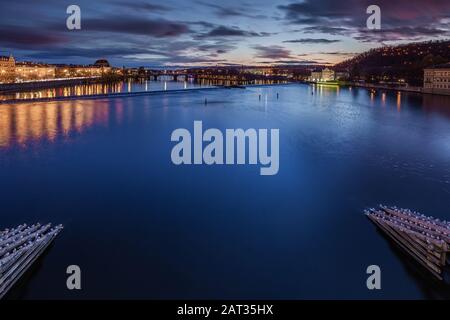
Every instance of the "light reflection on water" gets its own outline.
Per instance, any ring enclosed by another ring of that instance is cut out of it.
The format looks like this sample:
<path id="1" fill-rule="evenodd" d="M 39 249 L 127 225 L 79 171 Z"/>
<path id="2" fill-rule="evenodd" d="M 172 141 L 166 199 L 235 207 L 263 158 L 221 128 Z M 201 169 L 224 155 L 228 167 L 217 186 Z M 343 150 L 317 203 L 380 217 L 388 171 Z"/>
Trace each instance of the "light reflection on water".
<path id="1" fill-rule="evenodd" d="M 65 136 L 73 132 L 81 132 L 92 125 L 99 124 L 107 125 L 109 118 L 109 114 L 113 113 L 116 123 L 122 123 L 124 115 L 124 107 L 119 98 L 112 106 L 102 102 L 91 100 L 60 102 L 51 102 L 44 104 L 31 103 L 19 104 L 8 104 L 0 105 L 0 147 L 7 147 L 15 144 L 23 145 L 30 141 L 36 141 L 44 139 L 52 141 L 59 135 Z M 424 95 L 421 102 L 424 111 L 428 113 L 437 112 L 450 118 L 450 108 L 442 107 L 442 104 L 447 104 L 450 98 L 445 96 Z M 85 86 L 87 88 L 77 87 L 73 89 L 79 94 L 93 94 L 109 92 L 121 92 L 124 84 L 108 85 L 103 84 Z M 320 100 L 339 95 L 341 89 L 337 86 L 311 86 L 311 94 Z M 368 90 L 367 93 L 371 106 L 378 104 L 385 107 L 388 98 L 386 92 L 377 92 Z M 402 111 L 402 95 L 399 91 L 390 95 L 391 99 L 395 98 L 394 102 L 398 113 Z M 51 90 L 61 90 L 65 93 L 70 94 L 70 89 L 65 88 Z M 166 96 L 160 96 L 164 106 L 167 102 Z M 267 94 L 264 98 L 265 105 L 267 105 Z M 162 82 L 163 87 L 167 86 L 167 82 Z M 348 92 L 352 93 L 352 88 L 347 88 Z M 147 80 L 143 85 L 148 86 Z M 184 88 L 188 88 L 185 81 Z"/>
<path id="2" fill-rule="evenodd" d="M 163 80 L 154 81 L 146 80 L 130 80 L 113 83 L 97 83 L 89 84 L 71 85 L 47 89 L 43 89 L 27 90 L 19 92 L 6 92 L 0 93 L 0 101 L 9 100 L 22 100 L 47 98 L 64 97 L 95 95 L 130 92 L 162 91 L 198 88 L 205 88 L 218 85 L 232 85 L 233 81 L 219 81 L 201 80 L 197 81 L 191 80 L 174 81 L 170 80 Z M 252 82 L 252 84 L 271 84 L 275 81 L 264 81 L 261 80 Z"/>
<path id="3" fill-rule="evenodd" d="M 0 147 L 8 147 L 16 144 L 24 146 L 29 142 L 44 140 L 54 141 L 57 136 L 66 136 L 73 132 L 81 132 L 92 125 L 107 124 L 110 110 L 110 107 L 106 104 L 93 101 L 72 101 L 64 103 L 54 102 L 45 105 L 37 104 L 22 104 L 0 105 Z M 123 111 L 120 104 L 116 106 L 116 120 L 120 123 Z"/>

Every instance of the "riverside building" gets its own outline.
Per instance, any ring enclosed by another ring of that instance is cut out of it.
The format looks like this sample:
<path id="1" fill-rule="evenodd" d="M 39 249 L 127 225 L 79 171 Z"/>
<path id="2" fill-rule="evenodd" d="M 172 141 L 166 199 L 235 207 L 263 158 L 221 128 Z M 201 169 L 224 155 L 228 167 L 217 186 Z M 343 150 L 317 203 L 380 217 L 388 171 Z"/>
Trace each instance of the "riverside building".
<path id="1" fill-rule="evenodd" d="M 438 65 L 434 67 L 424 69 L 424 80 L 423 91 L 426 93 L 433 93 L 450 95 L 450 63 L 445 63 L 447 64 Z"/>
<path id="2" fill-rule="evenodd" d="M 14 82 L 15 79 L 16 65 L 14 57 L 12 55 L 8 56 L 0 56 L 0 83 L 5 83 Z"/>

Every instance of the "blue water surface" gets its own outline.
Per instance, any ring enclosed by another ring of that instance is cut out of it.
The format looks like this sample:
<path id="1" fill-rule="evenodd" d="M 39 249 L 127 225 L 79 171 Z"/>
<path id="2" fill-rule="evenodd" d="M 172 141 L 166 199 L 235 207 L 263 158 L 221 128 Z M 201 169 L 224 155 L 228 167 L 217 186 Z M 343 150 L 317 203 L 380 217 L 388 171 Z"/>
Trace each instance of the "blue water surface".
<path id="1" fill-rule="evenodd" d="M 0 229 L 24 223 L 45 222 L 62 223 L 66 227 L 46 253 L 10 294 L 9 298 L 48 299 L 114 298 L 259 299 L 363 298 L 372 299 L 409 298 L 449 298 L 449 292 L 388 241 L 363 214 L 364 209 L 381 203 L 409 208 L 444 219 L 450 219 L 450 97 L 390 91 L 373 92 L 361 88 L 315 87 L 299 84 L 239 89 L 198 90 L 133 97 L 0 105 Z M 176 128 L 193 129 L 194 120 L 201 120 L 205 128 L 280 129 L 280 169 L 276 176 L 260 176 L 259 165 L 173 165 L 170 156 L 173 145 L 169 137 Z M 369 291 L 366 286 L 366 267 L 372 264 L 380 265 L 382 273 L 382 291 Z M 82 291 L 69 291 L 66 287 L 66 266 L 79 265 L 82 271 Z"/>

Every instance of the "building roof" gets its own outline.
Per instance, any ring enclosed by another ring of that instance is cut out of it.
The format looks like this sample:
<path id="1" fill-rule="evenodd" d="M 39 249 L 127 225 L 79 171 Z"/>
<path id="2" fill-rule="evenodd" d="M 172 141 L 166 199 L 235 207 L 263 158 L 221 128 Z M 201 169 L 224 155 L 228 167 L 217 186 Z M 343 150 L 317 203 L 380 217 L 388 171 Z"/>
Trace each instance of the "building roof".
<path id="1" fill-rule="evenodd" d="M 110 66 L 109 62 L 105 59 L 100 59 L 96 61 L 95 60 L 94 66 L 110 67 Z"/>
<path id="2" fill-rule="evenodd" d="M 17 65 L 15 66 L 22 67 L 26 67 L 24 66 L 33 67 L 54 67 L 54 66 L 47 64 L 32 62 L 19 62 L 15 64 Z"/>
<path id="3" fill-rule="evenodd" d="M 425 68 L 426 69 L 450 69 L 450 62 L 448 62 L 448 63 L 436 65 L 431 67 Z"/>

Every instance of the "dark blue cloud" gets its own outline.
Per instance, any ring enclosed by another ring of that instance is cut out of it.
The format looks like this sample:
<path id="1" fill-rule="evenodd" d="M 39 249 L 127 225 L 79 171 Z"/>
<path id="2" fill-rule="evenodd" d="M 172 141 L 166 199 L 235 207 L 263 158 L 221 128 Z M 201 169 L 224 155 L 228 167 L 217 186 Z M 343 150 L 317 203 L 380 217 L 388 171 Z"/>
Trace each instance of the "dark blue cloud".
<path id="1" fill-rule="evenodd" d="M 253 58 L 279 60 L 296 60 L 302 47 L 294 44 L 308 44 L 307 48 L 319 52 L 321 46 L 341 41 L 342 45 L 354 46 L 355 41 L 373 43 L 384 41 L 435 39 L 449 35 L 448 19 L 450 8 L 450 0 L 380 0 L 376 2 L 382 9 L 382 29 L 378 34 L 365 29 L 366 11 L 369 0 L 349 0 L 345 1 L 325 0 L 249 0 L 245 1 L 237 0 L 166 0 L 162 2 L 154 0 L 78 0 L 74 3 L 81 7 L 82 30 L 70 31 L 66 28 L 66 7 L 74 2 L 69 0 L 21 0 L 5 3 L 0 10 L 0 45 L 3 51 L 10 51 L 18 57 L 74 63 L 99 57 L 113 58 L 121 64 L 148 63 L 236 63 L 242 58 L 251 62 Z M 296 30 L 288 31 L 294 24 Z M 344 51 L 358 50 L 351 47 Z M 239 56 L 233 53 L 238 48 Z"/>
<path id="2" fill-rule="evenodd" d="M 355 39 L 363 41 L 388 41 L 429 39 L 429 37 L 444 36 L 449 36 L 449 25 L 447 19 L 450 13 L 450 1 L 446 0 L 379 0 L 375 3 L 370 0 L 348 0 L 344 1 L 326 0 L 303 0 L 277 6 L 284 14 L 284 19 L 286 23 L 303 26 L 302 31 L 306 33 L 318 32 L 333 35 L 352 35 Z M 381 10 L 382 32 L 375 32 L 366 28 L 366 21 L 368 16 L 366 12 L 367 6 L 377 4 Z"/>
<path id="3" fill-rule="evenodd" d="M 161 19 L 146 19 L 142 17 L 130 16 L 107 16 L 100 18 L 89 18 L 83 20 L 83 28 L 89 31 L 96 31 L 114 33 L 122 33 L 136 35 L 144 35 L 161 38 L 164 37 L 175 37 L 192 32 L 191 31 L 188 25 L 183 23 Z"/>
<path id="4" fill-rule="evenodd" d="M 335 39 L 315 38 L 302 38 L 300 39 L 286 40 L 282 42 L 285 43 L 293 43 L 312 44 L 327 44 L 339 42 L 342 40 Z"/>

